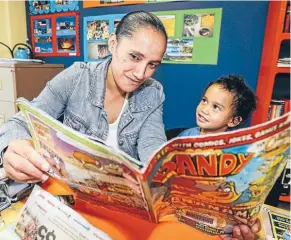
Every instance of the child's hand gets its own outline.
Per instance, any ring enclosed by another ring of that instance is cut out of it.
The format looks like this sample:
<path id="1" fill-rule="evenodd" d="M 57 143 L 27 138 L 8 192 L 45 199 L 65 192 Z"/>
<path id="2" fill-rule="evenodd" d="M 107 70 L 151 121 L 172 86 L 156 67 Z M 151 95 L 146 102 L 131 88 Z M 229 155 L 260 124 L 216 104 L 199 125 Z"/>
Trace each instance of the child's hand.
<path id="1" fill-rule="evenodd" d="M 261 228 L 261 224 L 259 220 L 260 219 L 257 219 L 254 225 L 250 226 L 243 224 L 238 225 L 233 227 L 233 236 L 225 235 L 219 236 L 224 240 L 255 240 L 255 234 L 259 232 Z"/>

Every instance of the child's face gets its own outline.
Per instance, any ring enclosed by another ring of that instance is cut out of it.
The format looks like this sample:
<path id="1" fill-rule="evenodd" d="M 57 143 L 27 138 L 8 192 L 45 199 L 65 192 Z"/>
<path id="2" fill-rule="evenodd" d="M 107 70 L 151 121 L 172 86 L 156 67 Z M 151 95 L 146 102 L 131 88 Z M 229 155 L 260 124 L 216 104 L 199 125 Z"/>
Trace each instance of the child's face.
<path id="1" fill-rule="evenodd" d="M 201 129 L 201 134 L 207 134 L 220 132 L 224 132 L 229 127 L 233 127 L 233 108 L 232 110 L 233 97 L 234 97 L 232 93 L 224 89 L 219 84 L 213 84 L 208 88 L 203 97 L 196 110 L 196 120 L 197 124 Z"/>

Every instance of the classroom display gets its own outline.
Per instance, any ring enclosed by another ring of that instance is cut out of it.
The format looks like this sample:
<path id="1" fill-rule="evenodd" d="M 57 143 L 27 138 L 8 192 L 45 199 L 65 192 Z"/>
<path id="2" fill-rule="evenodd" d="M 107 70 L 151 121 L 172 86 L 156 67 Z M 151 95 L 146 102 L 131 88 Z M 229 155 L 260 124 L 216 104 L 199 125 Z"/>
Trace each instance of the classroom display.
<path id="1" fill-rule="evenodd" d="M 84 1 L 83 3 L 83 7 L 85 8 L 104 7 L 112 6 L 127 5 L 137 4 L 154 3 L 163 3 L 167 2 L 182 1 L 180 0 L 92 0 L 88 1 Z"/>
<path id="2" fill-rule="evenodd" d="M 163 63 L 180 64 L 217 64 L 220 34 L 222 10 L 221 8 L 214 8 L 212 9 L 200 9 L 182 10 L 172 11 L 154 12 L 162 21 L 166 29 L 169 38 L 168 41 L 166 52 L 163 59 Z"/>
<path id="3" fill-rule="evenodd" d="M 77 12 L 72 12 L 70 13 L 65 13 L 45 15 L 30 16 L 31 25 L 31 29 L 32 49 L 36 57 L 37 56 L 80 56 L 79 35 L 79 16 Z"/>
<path id="4" fill-rule="evenodd" d="M 26 99 L 18 99 L 17 104 L 23 113 L 28 124 L 36 150 L 52 164 L 48 174 L 52 177 L 61 180 L 70 186 L 76 193 L 78 197 L 86 201 L 109 209 L 126 213 L 155 222 L 170 221 L 181 222 L 212 235 L 231 234 L 233 226 L 241 223 L 250 224 L 255 221 L 268 194 L 277 179 L 283 170 L 289 157 L 290 139 L 290 118 L 288 114 L 269 122 L 253 127 L 230 132 L 192 137 L 179 137 L 171 140 L 162 146 L 143 164 L 120 150 L 106 146 L 102 140 L 95 137 L 86 135 L 86 132 L 78 132 L 54 119 L 46 113 L 35 108 Z"/>
<path id="5" fill-rule="evenodd" d="M 180 64 L 217 64 L 220 34 L 220 30 L 222 10 L 221 8 L 214 8 L 212 9 L 201 9 L 153 12 L 156 15 L 160 18 L 164 25 L 169 38 L 168 39 L 166 52 L 163 58 L 163 63 Z M 120 20 L 124 15 L 120 14 L 118 15 L 106 15 L 93 17 L 85 17 L 83 29 L 84 29 L 84 59 L 86 62 L 91 61 L 102 61 L 110 55 L 107 42 L 110 34 L 114 32 L 116 27 Z"/>
<path id="6" fill-rule="evenodd" d="M 108 47 L 108 43 L 109 35 L 114 32 L 117 26 L 121 19 L 125 15 L 121 14 L 115 15 L 106 15 L 95 17 L 84 17 L 83 27 L 84 31 L 83 35 L 84 39 L 84 62 L 95 61 L 102 61 L 107 58 L 110 54 Z"/>
<path id="7" fill-rule="evenodd" d="M 31 15 L 45 14 L 54 13 L 64 12 L 73 11 L 78 11 L 79 9 L 79 1 L 77 0 L 53 0 L 43 1 L 29 0 L 29 10 Z"/>
<path id="8" fill-rule="evenodd" d="M 140 4 L 144 4 L 145 2 L 145 0 L 95 0 L 91 1 L 84 1 L 83 4 L 83 8 L 87 8 L 102 7 L 116 6 L 123 5 Z"/>

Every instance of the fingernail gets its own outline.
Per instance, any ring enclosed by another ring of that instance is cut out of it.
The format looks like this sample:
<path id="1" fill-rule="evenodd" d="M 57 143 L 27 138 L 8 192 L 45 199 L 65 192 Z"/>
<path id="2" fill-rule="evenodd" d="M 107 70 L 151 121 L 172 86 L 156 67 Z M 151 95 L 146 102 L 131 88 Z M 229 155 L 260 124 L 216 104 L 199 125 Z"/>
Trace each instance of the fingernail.
<path id="1" fill-rule="evenodd" d="M 48 180 L 49 176 L 47 175 L 43 175 L 42 177 L 42 181 L 44 181 Z"/>
<path id="2" fill-rule="evenodd" d="M 50 170 L 50 165 L 46 162 L 41 165 L 41 169 L 46 172 Z"/>

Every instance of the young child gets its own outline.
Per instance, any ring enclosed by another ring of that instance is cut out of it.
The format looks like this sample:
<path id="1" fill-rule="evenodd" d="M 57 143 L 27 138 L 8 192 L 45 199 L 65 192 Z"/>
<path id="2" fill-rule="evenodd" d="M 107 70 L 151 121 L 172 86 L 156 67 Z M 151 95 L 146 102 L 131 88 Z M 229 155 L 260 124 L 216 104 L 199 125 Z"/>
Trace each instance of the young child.
<path id="1" fill-rule="evenodd" d="M 239 127 L 245 122 L 256 107 L 256 97 L 254 93 L 246 84 L 243 78 L 238 75 L 230 75 L 221 77 L 215 81 L 211 82 L 207 87 L 203 96 L 196 110 L 196 120 L 198 127 L 187 129 L 178 136 L 192 136 L 209 134 L 229 131 Z M 236 240 L 240 239 L 247 240 L 255 240 L 255 233 L 259 232 L 261 227 L 259 220 L 251 227 L 243 224 L 238 225 L 233 228 L 233 236 L 220 236 L 224 240 Z"/>
<path id="2" fill-rule="evenodd" d="M 208 85 L 202 98 L 196 110 L 196 122 L 198 127 L 188 129 L 182 132 L 179 136 L 192 136 L 209 134 L 223 132 L 232 130 L 242 125 L 256 107 L 256 97 L 254 93 L 246 84 L 243 78 L 238 75 L 229 75 L 227 76 L 223 76 Z"/>

